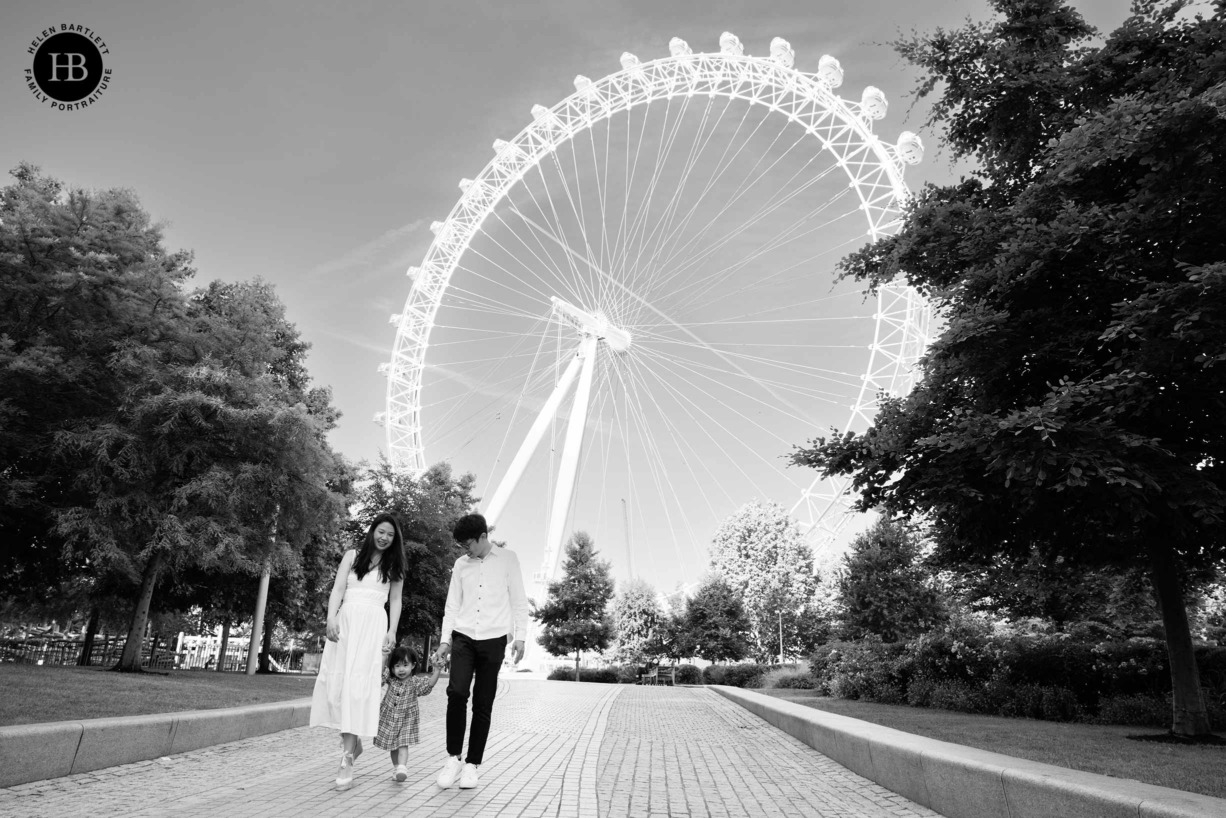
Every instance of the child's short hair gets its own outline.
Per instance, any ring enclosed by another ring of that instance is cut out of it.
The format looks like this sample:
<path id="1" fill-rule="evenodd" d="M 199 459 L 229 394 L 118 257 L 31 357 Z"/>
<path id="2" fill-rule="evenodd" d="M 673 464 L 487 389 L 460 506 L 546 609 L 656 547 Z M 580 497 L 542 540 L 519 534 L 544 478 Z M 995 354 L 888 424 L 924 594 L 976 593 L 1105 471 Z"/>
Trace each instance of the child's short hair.
<path id="1" fill-rule="evenodd" d="M 474 513 L 461 517 L 453 527 L 453 539 L 458 543 L 464 543 L 470 540 L 479 538 L 488 533 L 487 521 L 482 515 Z"/>
<path id="2" fill-rule="evenodd" d="M 393 671 L 396 665 L 402 663 L 408 663 L 413 670 L 417 671 L 420 658 L 418 653 L 413 647 L 407 646 L 397 646 L 389 654 L 387 667 L 389 671 Z"/>

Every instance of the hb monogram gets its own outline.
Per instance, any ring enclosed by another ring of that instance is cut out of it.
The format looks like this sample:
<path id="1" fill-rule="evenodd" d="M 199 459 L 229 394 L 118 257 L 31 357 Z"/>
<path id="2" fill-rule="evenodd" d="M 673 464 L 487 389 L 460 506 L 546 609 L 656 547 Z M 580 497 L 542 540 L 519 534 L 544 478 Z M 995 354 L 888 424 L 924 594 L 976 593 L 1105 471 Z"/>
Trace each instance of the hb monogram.
<path id="1" fill-rule="evenodd" d="M 57 53 L 49 53 L 51 60 L 51 72 L 50 81 L 82 81 L 88 78 L 89 72 L 86 66 L 86 56 L 81 53 Z M 59 74 L 61 68 L 66 69 L 67 77 L 61 78 Z M 59 61 L 61 57 L 68 58 L 63 62 Z M 80 75 L 76 75 L 79 69 Z"/>

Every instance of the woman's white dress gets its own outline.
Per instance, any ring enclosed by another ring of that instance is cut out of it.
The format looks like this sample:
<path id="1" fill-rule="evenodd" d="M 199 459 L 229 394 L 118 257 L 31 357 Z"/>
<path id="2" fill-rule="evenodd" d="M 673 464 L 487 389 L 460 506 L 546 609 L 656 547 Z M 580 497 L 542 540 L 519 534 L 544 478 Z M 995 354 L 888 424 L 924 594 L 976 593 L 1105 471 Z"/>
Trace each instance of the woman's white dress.
<path id="1" fill-rule="evenodd" d="M 330 727 L 360 736 L 377 735 L 381 697 L 382 645 L 388 629 L 388 619 L 384 606 L 388 600 L 390 584 L 380 581 L 379 569 L 375 566 L 360 580 L 352 570 L 347 575 L 345 592 L 338 616 L 339 640 L 326 642 L 313 694 L 310 724 Z"/>

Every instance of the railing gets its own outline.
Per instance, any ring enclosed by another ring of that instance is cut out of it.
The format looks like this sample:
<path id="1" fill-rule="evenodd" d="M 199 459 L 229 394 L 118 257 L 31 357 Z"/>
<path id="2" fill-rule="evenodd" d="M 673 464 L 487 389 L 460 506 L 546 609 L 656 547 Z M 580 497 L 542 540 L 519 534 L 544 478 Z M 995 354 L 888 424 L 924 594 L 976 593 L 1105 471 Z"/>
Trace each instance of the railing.
<path id="1" fill-rule="evenodd" d="M 159 670 L 190 669 L 215 670 L 220 658 L 223 671 L 242 671 L 246 669 L 249 644 L 247 638 L 235 637 L 228 642 L 224 657 L 219 656 L 219 640 L 202 641 L 190 640 L 181 643 L 175 638 L 155 640 L 151 637 L 143 640 L 141 651 L 141 666 Z M 0 662 L 39 665 L 74 666 L 78 664 L 84 645 L 83 640 L 36 638 L 23 639 L 0 639 Z M 86 664 L 93 666 L 106 666 L 118 664 L 126 642 L 126 636 L 99 635 L 94 640 Z M 273 649 L 270 656 L 273 670 L 286 673 L 304 673 L 304 651 L 301 647 L 292 649 Z M 316 672 L 318 665 L 307 660 L 306 673 Z M 183 645 L 183 650 L 175 651 L 177 644 Z"/>

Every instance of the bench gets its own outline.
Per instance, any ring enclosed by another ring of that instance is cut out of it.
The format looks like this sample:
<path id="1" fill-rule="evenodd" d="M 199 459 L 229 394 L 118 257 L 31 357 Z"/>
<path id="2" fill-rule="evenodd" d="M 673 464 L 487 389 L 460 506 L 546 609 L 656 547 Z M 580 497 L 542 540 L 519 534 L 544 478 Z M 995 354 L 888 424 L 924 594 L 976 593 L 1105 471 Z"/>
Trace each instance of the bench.
<path id="1" fill-rule="evenodd" d="M 675 686 L 676 665 L 675 664 L 663 669 L 662 669 L 658 663 L 652 665 L 648 665 L 639 675 L 637 684 L 650 685 L 664 684 Z"/>

